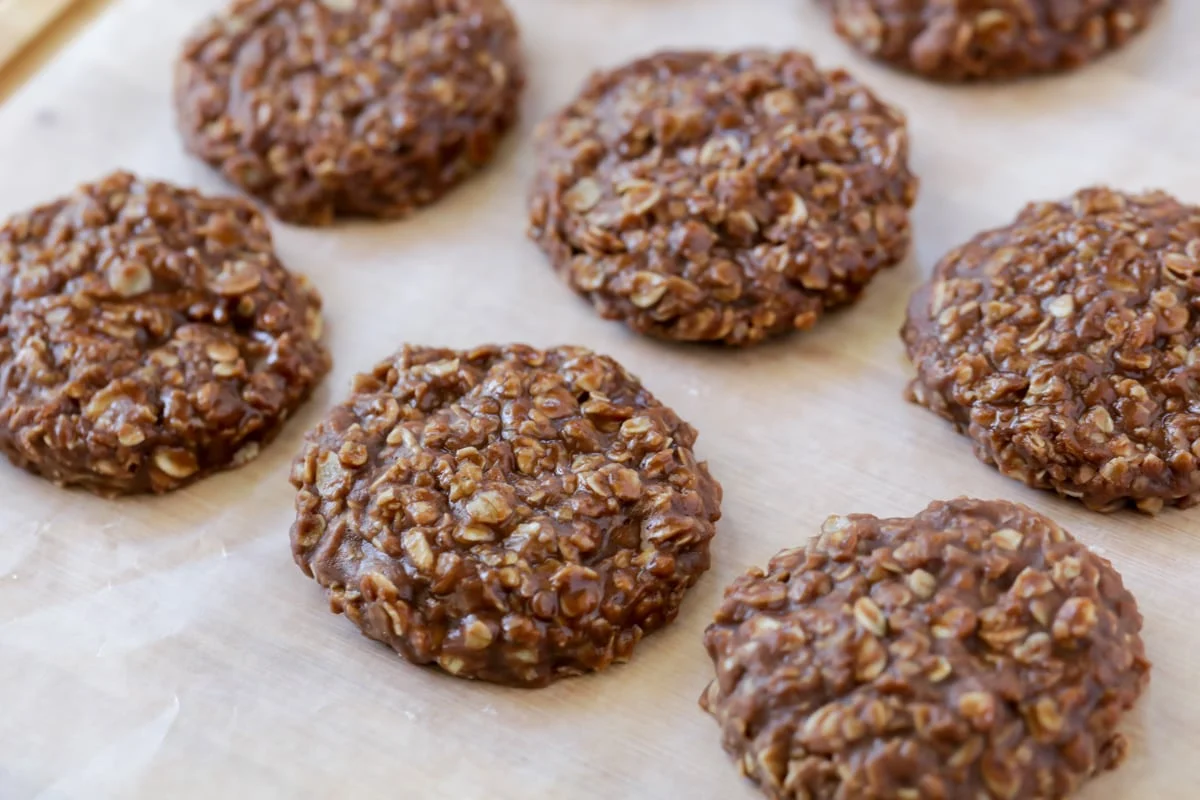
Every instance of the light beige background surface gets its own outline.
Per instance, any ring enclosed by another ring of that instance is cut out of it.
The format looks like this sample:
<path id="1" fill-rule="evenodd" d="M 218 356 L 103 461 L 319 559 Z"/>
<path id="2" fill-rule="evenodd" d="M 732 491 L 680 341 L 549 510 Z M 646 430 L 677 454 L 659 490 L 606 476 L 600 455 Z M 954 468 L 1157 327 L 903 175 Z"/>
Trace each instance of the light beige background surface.
<path id="1" fill-rule="evenodd" d="M 335 372 L 282 438 L 251 466 L 164 498 L 110 502 L 60 490 L 0 463 L 0 797 L 4 800 L 87 798 L 753 798 L 719 748 L 717 728 L 695 705 L 711 670 L 699 638 L 725 584 L 740 570 L 806 538 L 829 512 L 914 513 L 932 499 L 964 494 L 1017 499 L 1049 513 L 1116 564 L 1141 602 L 1154 681 L 1127 727 L 1135 746 L 1128 764 L 1085 790 L 1084 800 L 1172 800 L 1198 797 L 1200 737 L 1200 511 L 1101 516 L 1011 482 L 974 461 L 967 444 L 933 416 L 900 400 L 908 369 L 896 335 L 907 294 L 942 252 L 982 227 L 1005 222 L 1026 199 L 1057 197 L 1090 182 L 1162 187 L 1200 203 L 1200 2 L 1174 0 L 1136 46 L 1077 75 L 998 88 L 951 89 L 924 84 L 865 63 L 830 35 L 823 15 L 805 0 L 512 0 L 524 29 L 530 78 L 522 125 L 491 169 L 442 203 L 406 222 L 312 231 L 278 227 L 279 248 L 290 266 L 311 276 L 326 298 Z M 700 430 L 699 449 L 727 490 L 712 572 L 694 591 L 676 625 L 644 642 L 631 665 L 535 692 L 469 684 L 411 667 L 328 611 L 321 591 L 292 564 L 287 539 L 293 497 L 285 475 L 302 433 L 346 389 L 349 377 L 407 341 L 458 346 L 505 340 L 582 343 L 617 356 Z M 805 47 L 826 64 L 847 64 L 910 115 L 921 190 L 913 258 L 877 281 L 859 307 L 826 320 L 816 331 L 746 351 L 671 346 L 639 339 L 600 319 L 559 284 L 523 233 L 531 124 L 567 99 L 590 69 L 663 47 L 753 45 Z M 0 111 L 0 214 L 43 201 L 119 165 L 214 191 L 223 187 L 183 155 L 171 126 L 170 63 L 187 28 L 217 6 L 217 0 L 121 0 Z"/>

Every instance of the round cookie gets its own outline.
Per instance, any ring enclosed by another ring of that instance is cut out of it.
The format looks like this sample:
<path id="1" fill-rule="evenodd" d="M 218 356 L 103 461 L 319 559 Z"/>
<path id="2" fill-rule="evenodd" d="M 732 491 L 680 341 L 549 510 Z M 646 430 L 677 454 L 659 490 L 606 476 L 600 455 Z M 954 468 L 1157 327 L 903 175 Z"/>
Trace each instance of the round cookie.
<path id="1" fill-rule="evenodd" d="M 188 40 L 177 68 L 175 98 L 179 127 L 188 150 L 221 171 L 228 180 L 269 205 L 283 220 L 304 224 L 327 224 L 336 216 L 397 218 L 434 201 L 492 158 L 499 140 L 515 121 L 524 77 L 515 22 L 502 0 L 235 0 L 224 13 L 203 24 Z"/>
<path id="2" fill-rule="evenodd" d="M 1193 309 L 1200 286 L 1200 208 L 1184 205 L 1162 192 L 1132 195 L 1091 187 L 1061 202 L 1029 204 L 1009 226 L 980 234 L 942 259 L 929 282 L 913 295 L 902 335 L 917 372 L 909 396 L 947 419 L 973 440 L 978 458 L 1026 484 L 1076 497 L 1095 510 L 1114 510 L 1131 503 L 1151 513 L 1167 504 L 1192 505 L 1200 498 L 1200 364 L 1200 321 Z"/>
<path id="3" fill-rule="evenodd" d="M 867 515 L 829 518 L 808 545 L 777 554 L 765 570 L 753 569 L 732 584 L 704 640 L 718 673 L 700 703 L 721 724 L 725 746 L 745 774 L 775 800 L 958 800 L 1066 797 L 1092 775 L 1120 764 L 1127 744 L 1115 728 L 1149 681 L 1137 606 L 1114 569 L 1048 519 L 1019 504 L 963 499 L 934 503 L 913 518 L 880 519 Z"/>
<path id="4" fill-rule="evenodd" d="M 60 484 L 80 486 L 103 495 L 167 491 L 254 458 L 329 369 L 329 357 L 320 344 L 320 300 L 304 279 L 290 274 L 276 258 L 266 220 L 246 201 L 208 196 L 118 172 L 53 203 L 16 215 L 0 226 L 0 448 L 18 465 Z"/>
<path id="5" fill-rule="evenodd" d="M 930 79 L 953 82 L 1010 79 L 1029 75 L 1074 69 L 1124 44 L 1147 25 L 1161 0 L 966 0 L 957 3 L 940 0 L 820 0 L 832 10 L 836 32 L 867 54 Z"/>
<path id="6" fill-rule="evenodd" d="M 685 592 L 709 566 L 709 544 L 719 512 L 721 488 L 691 451 L 697 432 L 660 403 L 614 360 L 574 346 L 540 350 L 515 345 L 480 347 L 470 351 L 407 347 L 356 379 L 351 396 L 311 433 L 291 475 L 298 492 L 291 544 L 298 565 L 329 590 L 332 607 L 415 664 L 435 664 L 457 676 L 531 688 L 627 660 L 641 637 L 673 621 Z"/>
<path id="7" fill-rule="evenodd" d="M 637 332 L 668 339 L 747 345 L 790 330 L 809 328 L 825 310 L 853 302 L 876 273 L 902 259 L 909 245 L 909 214 L 918 186 L 907 165 L 908 140 L 904 117 L 841 70 L 820 71 L 806 54 L 750 51 L 722 55 L 705 52 L 660 53 L 591 77 L 575 100 L 537 129 L 539 164 L 532 194 L 530 235 L 544 249 L 556 271 L 606 318 L 622 320 Z"/>

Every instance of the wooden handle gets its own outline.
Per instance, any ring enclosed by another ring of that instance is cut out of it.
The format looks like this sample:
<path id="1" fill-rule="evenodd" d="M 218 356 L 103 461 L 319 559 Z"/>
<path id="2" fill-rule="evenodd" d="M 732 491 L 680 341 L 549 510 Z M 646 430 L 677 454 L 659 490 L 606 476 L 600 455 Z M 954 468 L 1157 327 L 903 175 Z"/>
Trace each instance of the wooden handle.
<path id="1" fill-rule="evenodd" d="M 73 5 L 77 4 L 81 0 L 0 0 L 0 68 L 4 67 L 13 57 L 23 49 Z"/>

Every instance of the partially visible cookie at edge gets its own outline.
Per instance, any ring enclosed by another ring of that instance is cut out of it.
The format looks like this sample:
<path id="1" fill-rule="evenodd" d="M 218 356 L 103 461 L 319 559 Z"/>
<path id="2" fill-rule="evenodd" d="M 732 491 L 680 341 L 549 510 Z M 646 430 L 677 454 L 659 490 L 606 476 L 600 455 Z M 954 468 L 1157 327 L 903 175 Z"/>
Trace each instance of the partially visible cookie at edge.
<path id="1" fill-rule="evenodd" d="M 1061 201 L 1029 204 L 1011 224 L 978 235 L 940 260 L 930 281 L 913 294 L 902 335 L 916 371 L 909 397 L 949 420 L 972 440 L 980 460 L 1031 486 L 1078 498 L 1090 508 L 1107 512 L 1130 504 L 1152 513 L 1167 505 L 1191 506 L 1200 500 L 1200 319 L 1194 309 L 1200 286 L 1200 209 L 1160 192 L 1132 194 L 1090 187 Z"/>
<path id="2" fill-rule="evenodd" d="M 866 514 L 829 518 L 807 545 L 778 553 L 764 569 L 754 568 L 731 584 L 704 640 L 717 672 L 700 703 L 721 725 L 724 745 L 744 774 L 773 800 L 963 800 L 979 798 L 1066 798 L 1094 775 L 1120 765 L 1128 747 L 1118 725 L 1148 684 L 1150 668 L 1141 638 L 1142 617 L 1118 573 L 1051 520 L 1017 503 L 962 499 L 934 503 L 913 518 L 880 519 Z"/>
<path id="3" fill-rule="evenodd" d="M 514 124 L 525 79 L 515 21 L 502 0 L 234 0 L 226 10 L 200 26 L 187 41 L 176 71 L 175 100 L 179 127 L 188 150 L 220 171 L 226 179 L 269 205 L 282 220 L 304 224 L 327 224 L 337 217 L 399 218 L 436 200 L 491 160 L 501 138 Z"/>
<path id="4" fill-rule="evenodd" d="M 961 3 L 927 0 L 820 0 L 832 13 L 836 32 L 868 55 L 931 79 L 950 82 L 1002 80 L 1075 69 L 1122 46 L 1148 25 L 1161 0 L 1087 0 L 1083 2 L 1059 2 L 1055 0 L 983 0 Z"/>
<path id="5" fill-rule="evenodd" d="M 332 608 L 415 664 L 435 664 L 452 675 L 533 688 L 629 659 L 640 638 L 673 621 L 685 593 L 709 566 L 709 546 L 720 511 L 721 488 L 692 452 L 697 433 L 612 359 L 574 346 L 541 351 L 524 345 L 492 346 L 465 351 L 408 346 L 355 379 L 352 394 L 311 433 L 293 468 L 297 516 L 291 532 L 294 557 L 303 571 L 328 590 Z"/>
<path id="6" fill-rule="evenodd" d="M 746 345 L 814 324 L 825 311 L 854 302 L 875 274 L 903 259 L 910 241 L 909 213 L 918 185 L 908 166 L 908 137 L 904 116 L 842 70 L 821 71 L 806 54 L 748 51 L 723 54 L 708 52 L 662 52 L 592 76 L 573 101 L 538 127 L 538 165 L 530 203 L 530 233 L 561 277 L 605 318 L 620 320 L 639 333 L 667 339 Z"/>
<path id="7" fill-rule="evenodd" d="M 303 277 L 290 274 L 276 257 L 266 221 L 248 201 L 214 197 L 117 172 L 52 203 L 15 215 L 0 226 L 0 448 L 14 463 L 60 484 L 79 486 L 103 495 L 170 491 L 216 471 L 245 464 L 272 439 L 329 368 L 329 356 L 319 342 L 322 324 L 320 298 Z"/>

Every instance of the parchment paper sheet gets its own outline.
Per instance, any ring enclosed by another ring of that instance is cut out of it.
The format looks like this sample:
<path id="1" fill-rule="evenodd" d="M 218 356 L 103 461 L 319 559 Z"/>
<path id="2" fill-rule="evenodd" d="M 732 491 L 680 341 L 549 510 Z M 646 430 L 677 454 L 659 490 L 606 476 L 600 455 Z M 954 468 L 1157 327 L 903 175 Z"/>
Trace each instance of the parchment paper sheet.
<path id="1" fill-rule="evenodd" d="M 335 370 L 312 403 L 253 465 L 167 497 L 113 502 L 61 490 L 0 463 L 0 799 L 191 798 L 753 798 L 720 749 L 717 727 L 695 705 L 711 671 L 699 638 L 724 586 L 736 573 L 811 534 L 829 512 L 910 515 L 932 499 L 965 494 L 1016 499 L 1043 510 L 1114 561 L 1141 602 L 1154 670 L 1152 688 L 1128 723 L 1134 751 L 1126 766 L 1085 790 L 1083 800 L 1168 800 L 1200 797 L 1200 615 L 1200 511 L 1101 516 L 1009 481 L 975 461 L 966 440 L 900 396 L 909 373 L 896 335 L 908 292 L 944 251 L 983 227 L 1007 222 L 1025 200 L 1060 197 L 1087 183 L 1163 188 L 1200 203 L 1200 2 L 1171 0 L 1151 30 L 1124 52 L 1071 76 L 993 88 L 956 89 L 929 85 L 867 63 L 834 38 L 821 11 L 807 0 L 510 0 L 522 23 L 531 78 L 522 124 L 492 168 L 432 209 L 397 224 L 357 224 L 319 232 L 277 226 L 282 257 L 323 290 Z M 328 611 L 322 593 L 291 562 L 287 536 L 293 505 L 286 471 L 303 432 L 347 387 L 349 378 L 407 341 L 457 346 L 504 340 L 584 344 L 618 357 L 701 431 L 699 449 L 727 490 L 712 571 L 694 591 L 676 625 L 644 642 L 630 665 L 539 691 L 517 691 L 463 682 L 409 666 Z M 846 64 L 911 116 L 915 168 L 923 179 L 913 257 L 872 286 L 863 304 L 804 334 L 746 351 L 671 346 L 637 338 L 602 320 L 561 286 L 523 234 L 532 124 L 568 98 L 590 70 L 662 47 L 753 45 L 808 48 L 826 65 Z M 219 5 L 219 0 L 122 0 L 0 111 L 0 214 L 46 200 L 118 166 L 216 191 L 224 188 L 205 168 L 185 158 L 173 131 L 169 98 L 171 65 L 185 30 Z"/>

